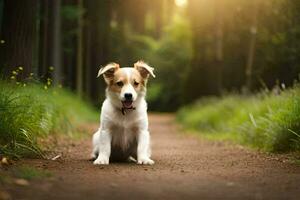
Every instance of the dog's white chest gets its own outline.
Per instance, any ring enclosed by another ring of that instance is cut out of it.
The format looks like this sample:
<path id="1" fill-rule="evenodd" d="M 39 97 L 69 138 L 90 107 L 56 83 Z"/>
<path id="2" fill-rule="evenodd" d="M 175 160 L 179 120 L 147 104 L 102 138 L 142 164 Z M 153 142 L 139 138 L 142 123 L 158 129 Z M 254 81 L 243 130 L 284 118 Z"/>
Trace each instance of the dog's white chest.
<path id="1" fill-rule="evenodd" d="M 126 149 L 130 148 L 130 145 L 136 142 L 137 132 L 136 128 L 133 126 L 127 127 L 115 125 L 114 124 L 111 128 L 112 142 L 112 146 L 114 146 L 119 147 L 125 151 Z"/>

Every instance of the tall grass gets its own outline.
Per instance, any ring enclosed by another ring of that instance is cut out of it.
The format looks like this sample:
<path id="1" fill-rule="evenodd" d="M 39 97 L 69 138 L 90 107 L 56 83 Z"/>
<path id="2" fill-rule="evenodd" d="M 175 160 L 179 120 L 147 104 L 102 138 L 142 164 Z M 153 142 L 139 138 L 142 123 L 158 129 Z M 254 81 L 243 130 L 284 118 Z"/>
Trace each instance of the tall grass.
<path id="1" fill-rule="evenodd" d="M 22 156 L 37 155 L 42 156 L 43 154 L 38 142 L 38 138 L 45 137 L 55 133 L 72 134 L 72 130 L 80 123 L 97 119 L 97 114 L 91 107 L 67 90 L 59 88 L 45 88 L 41 85 L 35 84 L 31 84 L 24 87 L 19 85 L 3 82 L 0 82 L 0 154 L 14 156 L 18 157 Z"/>
<path id="2" fill-rule="evenodd" d="M 283 91 L 279 94 L 275 94 L 271 92 L 266 92 L 251 96 L 233 95 L 228 95 L 221 98 L 213 98 L 203 99 L 193 104 L 180 109 L 177 114 L 177 120 L 183 124 L 185 128 L 193 130 L 204 134 L 209 137 L 230 139 L 247 145 L 268 151 L 275 152 L 297 151 L 300 150 L 300 87 L 296 86 L 295 88 Z"/>

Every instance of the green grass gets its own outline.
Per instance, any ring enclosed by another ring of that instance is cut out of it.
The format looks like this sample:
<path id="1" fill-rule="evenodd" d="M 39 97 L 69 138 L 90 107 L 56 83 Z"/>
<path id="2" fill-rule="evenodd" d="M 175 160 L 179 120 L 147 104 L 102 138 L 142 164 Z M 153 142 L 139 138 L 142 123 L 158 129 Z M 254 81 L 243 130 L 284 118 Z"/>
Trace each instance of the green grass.
<path id="1" fill-rule="evenodd" d="M 299 166 L 300 166 L 300 160 L 298 159 L 293 160 L 291 163 L 295 164 Z"/>
<path id="2" fill-rule="evenodd" d="M 48 178 L 52 176 L 51 172 L 47 171 L 48 170 L 43 170 L 28 166 L 18 166 L 20 167 L 15 167 L 13 170 L 13 174 L 15 177 L 24 179 L 29 180 L 40 178 Z"/>
<path id="3" fill-rule="evenodd" d="M 267 151 L 274 152 L 300 151 L 300 87 L 296 86 L 295 88 L 283 91 L 280 95 L 276 95 L 271 92 L 249 96 L 235 95 L 228 95 L 221 98 L 209 98 L 200 100 L 193 104 L 180 109 L 177 114 L 177 119 L 186 129 L 196 131 L 204 135 L 209 138 L 224 138 Z"/>
<path id="4" fill-rule="evenodd" d="M 38 139 L 42 137 L 46 137 L 50 135 L 58 134 L 64 134 L 71 135 L 80 123 L 97 120 L 98 113 L 93 110 L 93 108 L 80 99 L 75 95 L 65 89 L 55 88 L 45 89 L 42 85 L 34 84 L 30 84 L 25 87 L 10 83 L 2 82 L 0 84 L 0 154 L 14 157 L 44 155 L 38 143 Z"/>
<path id="5" fill-rule="evenodd" d="M 22 165 L 20 166 L 16 166 L 9 168 L 5 169 L 7 170 L 0 169 L 0 186 L 1 184 L 5 185 L 14 183 L 14 180 L 19 179 L 24 179 L 28 180 L 39 179 L 51 178 L 53 175 L 50 171 L 42 169 L 40 169 L 30 166 L 26 165 Z"/>

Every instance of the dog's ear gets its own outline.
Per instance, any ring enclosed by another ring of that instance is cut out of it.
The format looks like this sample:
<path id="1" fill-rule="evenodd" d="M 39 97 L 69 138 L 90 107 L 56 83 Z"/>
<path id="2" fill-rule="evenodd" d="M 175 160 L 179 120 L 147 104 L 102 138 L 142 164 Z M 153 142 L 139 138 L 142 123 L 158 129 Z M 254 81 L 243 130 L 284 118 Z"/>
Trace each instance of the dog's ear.
<path id="1" fill-rule="evenodd" d="M 108 83 L 113 79 L 115 71 L 120 68 L 119 65 L 120 64 L 114 63 L 110 63 L 105 66 L 99 69 L 97 77 L 101 76 L 103 74 L 105 81 Z"/>
<path id="2" fill-rule="evenodd" d="M 155 78 L 155 76 L 153 72 L 154 70 L 155 69 L 149 66 L 149 65 L 142 61 L 139 61 L 134 64 L 134 68 L 138 71 L 139 71 L 139 72 L 144 79 L 147 79 L 149 76 L 149 74 L 153 77 Z"/>

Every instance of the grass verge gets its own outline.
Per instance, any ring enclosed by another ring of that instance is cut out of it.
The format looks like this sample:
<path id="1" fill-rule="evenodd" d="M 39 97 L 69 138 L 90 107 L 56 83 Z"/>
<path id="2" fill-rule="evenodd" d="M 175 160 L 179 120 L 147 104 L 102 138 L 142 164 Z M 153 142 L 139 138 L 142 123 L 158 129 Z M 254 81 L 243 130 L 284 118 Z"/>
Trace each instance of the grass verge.
<path id="1" fill-rule="evenodd" d="M 279 94 L 275 94 L 271 92 L 266 92 L 251 96 L 233 95 L 228 95 L 221 98 L 208 98 L 200 100 L 193 104 L 180 109 L 177 114 L 177 120 L 187 129 L 201 133 L 207 137 L 217 139 L 225 139 L 230 140 L 257 148 L 272 152 L 277 152 L 300 151 L 300 85 L 290 89 L 283 91 Z"/>
<path id="2" fill-rule="evenodd" d="M 54 87 L 52 88 L 45 88 L 41 85 L 36 84 L 22 85 L 17 85 L 1 81 L 0 84 L 0 155 L 4 155 L 12 157 L 33 156 L 43 156 L 43 153 L 37 139 L 49 136 L 49 135 L 62 134 L 72 135 L 77 125 L 90 121 L 96 121 L 98 113 L 94 111 L 93 108 L 69 91 L 64 89 Z"/>
<path id="3" fill-rule="evenodd" d="M 13 173 L 14 177 L 20 178 L 28 180 L 43 178 L 48 178 L 52 176 L 51 172 L 47 171 L 48 170 L 43 170 L 28 166 L 21 166 L 13 168 Z"/>

